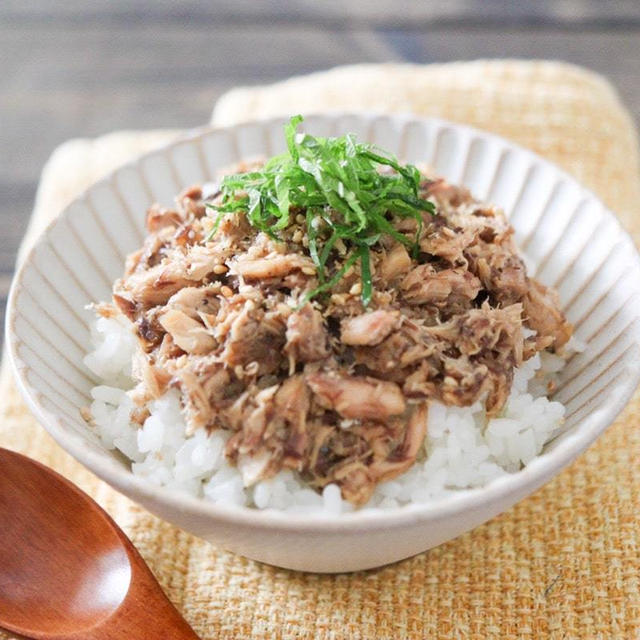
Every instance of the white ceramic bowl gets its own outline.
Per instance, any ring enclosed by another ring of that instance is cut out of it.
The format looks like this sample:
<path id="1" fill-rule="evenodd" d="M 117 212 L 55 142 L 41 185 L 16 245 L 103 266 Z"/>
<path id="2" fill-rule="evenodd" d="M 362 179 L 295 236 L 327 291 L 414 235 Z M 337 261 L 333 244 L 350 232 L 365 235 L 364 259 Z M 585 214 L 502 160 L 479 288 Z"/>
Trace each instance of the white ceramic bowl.
<path id="1" fill-rule="evenodd" d="M 158 487 L 132 474 L 124 458 L 104 449 L 82 420 L 79 408 L 88 405 L 94 379 L 81 362 L 89 343 L 88 323 L 92 315 L 83 309 L 88 302 L 109 298 L 111 281 L 122 272 L 124 256 L 141 244 L 145 208 L 154 201 L 170 204 L 176 191 L 191 183 L 210 180 L 218 168 L 250 156 L 273 154 L 283 149 L 282 120 L 271 120 L 196 133 L 123 167 L 82 193 L 45 231 L 20 268 L 11 290 L 7 328 L 9 351 L 22 393 L 37 418 L 64 449 L 104 480 L 156 514 L 193 533 L 253 559 L 293 569 L 326 572 L 350 571 L 383 565 L 426 550 L 483 523 L 534 491 L 565 467 L 609 425 L 631 397 L 640 377 L 640 260 L 631 241 L 610 212 L 592 195 L 561 170 L 531 153 L 493 135 L 439 120 L 376 115 L 328 115 L 307 117 L 303 127 L 315 134 L 332 135 L 353 132 L 411 162 L 426 162 L 452 182 L 466 184 L 476 196 L 504 207 L 512 222 L 520 247 L 527 251 L 537 278 L 558 288 L 564 309 L 588 349 L 567 364 L 556 397 L 568 406 L 565 432 L 547 445 L 543 453 L 520 472 L 446 499 L 387 511 L 353 513 L 338 517 L 312 518 L 221 506 Z"/>

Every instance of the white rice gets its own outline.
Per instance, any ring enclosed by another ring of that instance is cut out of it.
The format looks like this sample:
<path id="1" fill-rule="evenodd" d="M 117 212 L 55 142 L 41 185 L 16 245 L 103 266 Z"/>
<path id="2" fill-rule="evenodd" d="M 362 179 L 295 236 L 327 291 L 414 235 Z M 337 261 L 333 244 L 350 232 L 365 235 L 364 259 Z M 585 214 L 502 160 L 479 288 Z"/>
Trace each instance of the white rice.
<path id="1" fill-rule="evenodd" d="M 230 465 L 224 455 L 224 445 L 230 434 L 221 429 L 208 435 L 203 429 L 186 438 L 178 391 L 173 390 L 149 404 L 150 415 L 141 428 L 128 420 L 133 403 L 126 391 L 132 387 L 131 362 L 137 341 L 127 318 L 98 318 L 92 328 L 93 350 L 85 359 L 85 364 L 103 380 L 104 384 L 93 388 L 91 410 L 95 431 L 107 448 L 119 450 L 132 461 L 132 472 L 154 483 L 174 488 L 219 503 L 314 514 L 340 514 L 354 508 L 341 498 L 337 485 L 327 485 L 321 496 L 306 486 L 290 471 L 282 471 L 276 476 L 247 488 L 242 481 L 252 471 Z M 487 421 L 481 402 L 467 408 L 447 407 L 436 402 L 430 403 L 424 451 L 415 464 L 404 474 L 379 485 L 365 508 L 392 508 L 411 503 L 421 503 L 467 488 L 480 486 L 499 476 L 516 471 L 533 459 L 563 422 L 565 406 L 544 396 L 548 375 L 554 375 L 564 364 L 564 358 L 543 352 L 525 362 L 516 372 L 510 396 L 500 416 Z"/>

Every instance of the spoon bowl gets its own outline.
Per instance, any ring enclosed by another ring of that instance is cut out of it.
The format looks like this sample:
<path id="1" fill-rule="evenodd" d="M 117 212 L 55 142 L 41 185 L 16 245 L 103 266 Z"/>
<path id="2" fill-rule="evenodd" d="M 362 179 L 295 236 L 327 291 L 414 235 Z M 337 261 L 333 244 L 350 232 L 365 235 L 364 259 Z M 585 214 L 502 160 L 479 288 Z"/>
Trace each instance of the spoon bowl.
<path id="1" fill-rule="evenodd" d="M 89 497 L 57 473 L 26 457 L 0 448 L 0 622 L 0 626 L 32 638 L 103 640 L 113 638 L 160 638 L 193 639 L 197 637 L 163 593 L 141 556 L 111 518 Z"/>

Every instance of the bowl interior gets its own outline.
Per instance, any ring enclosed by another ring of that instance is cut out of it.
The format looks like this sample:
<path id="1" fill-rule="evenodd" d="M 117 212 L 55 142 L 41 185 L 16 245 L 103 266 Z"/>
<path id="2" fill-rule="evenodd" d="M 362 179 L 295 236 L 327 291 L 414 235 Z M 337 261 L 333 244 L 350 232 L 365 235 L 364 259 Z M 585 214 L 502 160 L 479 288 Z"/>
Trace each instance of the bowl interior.
<path id="1" fill-rule="evenodd" d="M 640 375 L 640 261 L 631 240 L 597 198 L 556 167 L 529 152 L 492 135 L 438 120 L 395 116 L 357 115 L 308 116 L 302 127 L 316 135 L 338 135 L 350 131 L 409 162 L 424 163 L 454 183 L 465 184 L 477 198 L 502 206 L 513 224 L 518 244 L 526 254 L 531 274 L 558 289 L 563 307 L 586 351 L 573 357 L 561 374 L 560 386 L 554 396 L 568 407 L 563 432 L 546 446 L 544 455 L 530 464 L 528 473 L 542 473 L 560 449 L 565 463 L 591 442 L 613 419 L 631 396 Z M 111 283 L 122 273 L 124 258 L 143 241 L 145 209 L 153 202 L 172 205 L 175 194 L 190 183 L 214 181 L 217 171 L 244 158 L 273 155 L 284 150 L 281 118 L 229 128 L 196 133 L 121 168 L 80 196 L 51 224 L 25 260 L 15 281 L 11 296 L 7 330 L 11 354 L 23 392 L 39 418 L 61 444 L 104 478 L 134 481 L 124 458 L 105 450 L 83 421 L 78 410 L 90 403 L 90 388 L 98 382 L 81 362 L 89 347 L 89 303 L 110 297 Z"/>

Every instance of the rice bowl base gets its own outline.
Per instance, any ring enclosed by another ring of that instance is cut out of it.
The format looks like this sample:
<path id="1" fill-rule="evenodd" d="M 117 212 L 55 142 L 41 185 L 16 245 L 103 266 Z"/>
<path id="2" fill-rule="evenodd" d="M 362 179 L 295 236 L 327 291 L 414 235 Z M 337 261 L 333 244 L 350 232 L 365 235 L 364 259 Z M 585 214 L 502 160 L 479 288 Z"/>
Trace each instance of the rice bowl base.
<path id="1" fill-rule="evenodd" d="M 243 469 L 230 464 L 224 456 L 224 447 L 230 433 L 220 429 L 207 433 L 203 428 L 188 436 L 177 390 L 171 390 L 149 404 L 150 416 L 141 427 L 130 422 L 129 415 L 134 406 L 127 392 L 135 339 L 131 323 L 122 316 L 115 318 L 98 318 L 92 326 L 94 349 L 85 359 L 85 364 L 105 382 L 92 388 L 91 426 L 108 449 L 117 449 L 132 461 L 132 472 L 154 483 L 220 504 L 280 510 L 314 517 L 323 515 L 336 516 L 353 510 L 352 505 L 341 497 L 339 486 L 329 483 L 320 494 L 311 489 L 291 471 L 280 471 L 275 477 L 244 487 Z M 560 358 L 543 352 L 526 361 L 516 371 L 509 398 L 499 417 L 488 420 L 480 401 L 469 407 L 449 407 L 434 401 L 430 402 L 427 423 L 427 435 L 418 461 L 407 471 L 390 481 L 379 484 L 370 501 L 359 510 L 395 509 L 411 503 L 417 504 L 448 496 L 461 489 L 481 486 L 528 463 L 541 451 L 544 444 L 563 424 L 564 406 L 540 394 L 548 378 L 558 373 L 565 361 Z"/>
<path id="2" fill-rule="evenodd" d="M 92 301 L 109 295 L 110 282 L 120 273 L 123 255 L 137 247 L 143 224 L 130 215 L 156 200 L 169 203 L 176 189 L 175 176 L 184 184 L 209 181 L 217 169 L 249 156 L 274 154 L 283 121 L 277 119 L 196 133 L 125 166 L 92 187 L 73 203 L 52 223 L 22 263 L 10 294 L 7 328 L 9 354 L 19 386 L 31 410 L 61 446 L 101 478 L 154 513 L 199 536 L 245 556 L 287 568 L 310 571 L 335 572 L 372 568 L 410 556 L 451 539 L 497 515 L 548 481 L 585 449 L 614 419 L 630 398 L 640 378 L 640 262 L 631 240 L 599 200 L 554 165 L 496 136 L 438 120 L 399 116 L 338 114 L 308 117 L 304 127 L 320 136 L 350 130 L 411 161 L 425 160 L 451 182 L 464 184 L 481 199 L 494 202 L 505 210 L 516 231 L 516 240 L 528 252 L 535 275 L 544 283 L 556 285 L 569 320 L 576 325 L 578 338 L 587 344 L 584 352 L 573 357 L 559 375 L 559 389 L 554 398 L 566 406 L 565 421 L 560 431 L 524 469 L 495 478 L 482 487 L 459 491 L 422 503 L 391 509 L 367 509 L 335 516 L 324 513 L 315 517 L 272 509 L 263 510 L 213 503 L 133 474 L 124 456 L 110 450 L 87 428 L 79 410 L 92 403 L 91 390 L 99 381 L 81 363 L 91 346 L 89 328 L 93 315 L 82 310 Z M 69 245 L 70 226 L 79 242 Z"/>

